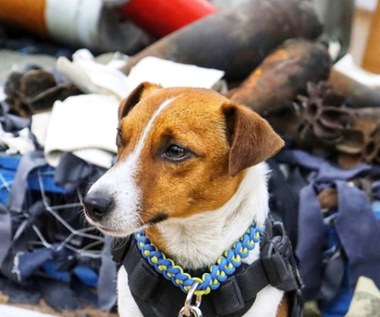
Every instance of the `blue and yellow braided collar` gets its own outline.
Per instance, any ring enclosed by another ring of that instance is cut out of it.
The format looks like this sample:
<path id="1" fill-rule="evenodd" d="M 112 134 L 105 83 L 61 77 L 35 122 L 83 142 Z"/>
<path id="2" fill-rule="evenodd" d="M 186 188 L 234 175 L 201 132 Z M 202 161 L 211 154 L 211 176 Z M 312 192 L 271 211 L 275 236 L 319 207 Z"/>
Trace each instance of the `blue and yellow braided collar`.
<path id="1" fill-rule="evenodd" d="M 161 274 L 184 292 L 187 293 L 195 282 L 199 282 L 195 295 L 200 296 L 209 294 L 212 290 L 216 290 L 229 276 L 233 274 L 242 263 L 242 259 L 246 258 L 250 251 L 254 249 L 256 243 L 260 241 L 260 237 L 263 232 L 263 228 L 257 228 L 256 225 L 252 225 L 247 230 L 243 236 L 239 240 L 235 242 L 229 250 L 224 251 L 223 255 L 219 257 L 216 263 L 210 266 L 209 271 L 203 274 L 202 277 L 193 277 L 184 271 L 182 267 L 176 264 L 172 259 L 168 258 L 152 244 L 146 236 L 143 231 L 136 233 L 135 236 L 138 248 L 145 259 Z"/>

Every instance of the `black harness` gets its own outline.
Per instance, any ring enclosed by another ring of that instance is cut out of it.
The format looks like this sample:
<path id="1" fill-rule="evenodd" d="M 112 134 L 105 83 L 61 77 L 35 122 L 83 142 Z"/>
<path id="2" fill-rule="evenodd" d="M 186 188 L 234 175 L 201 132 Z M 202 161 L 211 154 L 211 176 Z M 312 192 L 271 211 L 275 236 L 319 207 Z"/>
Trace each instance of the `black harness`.
<path id="1" fill-rule="evenodd" d="M 220 285 L 218 289 L 202 297 L 201 309 L 204 317 L 239 317 L 245 314 L 252 306 L 259 291 L 269 285 L 288 292 L 290 303 L 290 317 L 296 317 L 303 316 L 303 303 L 300 291 L 302 284 L 297 268 L 290 240 L 286 234 L 282 223 L 268 220 L 260 244 L 260 258 L 249 265 L 244 264 L 239 267 L 236 272 Z M 123 248 L 114 247 L 112 253 L 114 261 L 124 266 L 128 274 L 128 284 L 134 298 L 143 315 L 147 317 L 177 317 L 180 310 L 183 306 L 186 296 L 180 289 L 167 280 L 150 265 L 141 255 L 137 247 L 135 237 L 131 235 Z M 201 276 L 203 272 L 188 272 L 193 276 Z"/>

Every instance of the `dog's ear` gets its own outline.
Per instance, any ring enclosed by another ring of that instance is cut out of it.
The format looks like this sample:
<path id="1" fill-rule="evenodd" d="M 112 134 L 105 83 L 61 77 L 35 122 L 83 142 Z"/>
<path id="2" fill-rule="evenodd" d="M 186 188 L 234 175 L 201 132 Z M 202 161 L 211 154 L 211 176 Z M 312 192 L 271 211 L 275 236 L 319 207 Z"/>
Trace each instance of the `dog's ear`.
<path id="1" fill-rule="evenodd" d="M 272 128 L 267 121 L 255 112 L 244 106 L 232 104 L 225 104 L 222 109 L 226 120 L 226 127 L 228 140 L 231 146 L 229 157 L 229 174 L 233 176 L 237 174 L 244 169 L 257 164 L 269 158 L 278 152 L 283 147 L 284 142 L 276 132 Z"/>
<path id="2" fill-rule="evenodd" d="M 156 90 L 162 88 L 162 86 L 155 84 L 153 84 L 148 82 L 144 82 L 140 84 L 129 94 L 129 96 L 122 100 L 120 104 L 118 114 L 119 120 L 126 116 L 135 105 L 144 97 Z"/>

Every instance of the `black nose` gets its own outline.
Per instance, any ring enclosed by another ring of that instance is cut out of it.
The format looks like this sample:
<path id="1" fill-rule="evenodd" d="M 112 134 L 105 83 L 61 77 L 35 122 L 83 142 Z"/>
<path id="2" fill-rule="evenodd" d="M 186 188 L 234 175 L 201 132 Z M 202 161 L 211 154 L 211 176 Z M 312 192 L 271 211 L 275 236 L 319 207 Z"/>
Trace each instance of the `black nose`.
<path id="1" fill-rule="evenodd" d="M 91 218 L 95 220 L 101 220 L 111 209 L 112 204 L 113 206 L 113 199 L 108 195 L 97 192 L 92 192 L 87 194 L 84 198 L 83 203 L 86 214 Z"/>

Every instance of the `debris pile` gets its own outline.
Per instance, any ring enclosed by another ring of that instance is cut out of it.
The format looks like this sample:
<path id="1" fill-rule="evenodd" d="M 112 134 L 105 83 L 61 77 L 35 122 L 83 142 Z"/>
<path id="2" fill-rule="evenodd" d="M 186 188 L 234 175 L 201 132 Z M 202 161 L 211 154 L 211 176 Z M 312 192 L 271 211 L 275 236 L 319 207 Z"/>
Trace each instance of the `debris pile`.
<path id="1" fill-rule="evenodd" d="M 87 50 L 80 49 L 69 57 L 66 48 L 53 51 L 58 60 L 54 69 L 34 65 L 10 72 L 3 84 L 3 96 L 0 100 L 0 144 L 3 152 L 0 156 L 0 232 L 3 246 L 0 250 L 0 289 L 14 299 L 21 291 L 17 285 L 25 285 L 23 294 L 36 304 L 42 298 L 58 311 L 74 310 L 88 304 L 109 312 L 115 305 L 115 284 L 116 267 L 110 258 L 110 240 L 88 226 L 83 220 L 81 200 L 87 188 L 112 165 L 116 154 L 115 140 L 118 103 L 142 81 L 153 81 L 164 86 L 200 86 L 215 89 L 223 93 L 234 102 L 244 104 L 263 115 L 286 141 L 286 148 L 268 162 L 274 173 L 270 181 L 271 211 L 285 223 L 300 261 L 300 271 L 305 283 L 304 299 L 318 302 L 321 313 L 327 314 L 340 307 L 342 315 L 346 313 L 357 281 L 365 276 L 380 287 L 380 255 L 374 244 L 380 237 L 380 112 L 377 89 L 351 80 L 331 55 L 330 44 L 320 40 L 323 29 L 309 0 L 252 0 L 220 9 L 157 40 L 135 25 L 115 40 L 123 53 L 109 53 L 95 57 Z M 105 0 L 102 15 L 103 27 L 110 18 L 124 2 Z M 94 46 L 88 45 L 97 52 L 117 49 L 107 41 L 97 40 Z M 6 45 L 13 32 L 3 31 L 1 48 L 24 50 L 21 46 Z M 62 304 L 57 298 L 57 290 L 64 290 L 66 299 Z M 60 45 L 73 44 L 64 36 Z M 136 34 L 144 35 L 139 41 Z"/>

